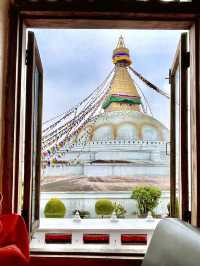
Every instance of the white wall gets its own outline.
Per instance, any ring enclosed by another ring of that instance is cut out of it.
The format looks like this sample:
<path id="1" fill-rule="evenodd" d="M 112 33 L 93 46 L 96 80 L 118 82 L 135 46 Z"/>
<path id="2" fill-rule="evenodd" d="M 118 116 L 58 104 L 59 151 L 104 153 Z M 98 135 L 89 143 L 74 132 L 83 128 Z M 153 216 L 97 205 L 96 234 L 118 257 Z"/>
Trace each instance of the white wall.
<path id="1" fill-rule="evenodd" d="M 161 165 L 133 164 L 95 164 L 93 165 L 89 164 L 85 164 L 84 167 L 84 175 L 89 177 L 90 176 L 150 176 L 148 177 L 155 176 L 164 176 L 169 177 L 169 166 L 167 165 Z"/>
<path id="2" fill-rule="evenodd" d="M 120 203 L 127 211 L 127 217 L 132 217 L 134 212 L 137 212 L 137 206 L 136 201 L 130 198 L 132 192 L 126 192 L 122 191 L 120 192 L 42 192 L 40 199 L 40 216 L 44 218 L 44 208 L 49 199 L 53 197 L 56 197 L 62 200 L 65 205 L 67 209 L 67 213 L 66 217 L 72 217 L 72 211 L 76 209 L 82 210 L 89 211 L 91 215 L 91 219 L 96 217 L 95 210 L 95 204 L 98 199 L 102 198 L 106 198 L 110 199 L 114 202 Z M 161 199 L 159 205 L 156 209 L 156 213 L 164 215 L 167 214 L 167 205 L 169 201 L 170 196 L 168 191 L 163 191 Z"/>

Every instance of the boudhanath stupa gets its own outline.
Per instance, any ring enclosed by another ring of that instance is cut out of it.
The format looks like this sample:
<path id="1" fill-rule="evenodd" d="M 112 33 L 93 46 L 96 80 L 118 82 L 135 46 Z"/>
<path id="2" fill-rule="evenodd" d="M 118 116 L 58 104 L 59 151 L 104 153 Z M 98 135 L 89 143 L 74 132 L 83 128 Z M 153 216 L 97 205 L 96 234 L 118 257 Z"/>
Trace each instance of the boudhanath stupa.
<path id="1" fill-rule="evenodd" d="M 131 66 L 132 62 L 129 52 L 125 45 L 122 37 L 120 37 L 117 45 L 113 52 L 112 60 L 114 65 L 114 68 L 102 84 L 90 95 L 78 105 L 60 116 L 53 122 L 49 123 L 43 131 L 43 167 L 42 174 L 44 178 L 48 178 L 48 182 L 57 178 L 57 182 L 61 182 L 60 188 L 67 191 L 80 189 L 81 190 L 121 190 L 132 189 L 134 184 L 155 184 L 164 189 L 168 189 L 169 179 L 169 156 L 167 149 L 169 142 L 169 131 L 166 126 L 160 122 L 151 115 L 144 112 L 142 95 L 141 95 L 131 74 Z M 72 188 L 75 181 L 77 181 L 77 187 Z M 64 179 L 67 185 L 65 186 Z"/>

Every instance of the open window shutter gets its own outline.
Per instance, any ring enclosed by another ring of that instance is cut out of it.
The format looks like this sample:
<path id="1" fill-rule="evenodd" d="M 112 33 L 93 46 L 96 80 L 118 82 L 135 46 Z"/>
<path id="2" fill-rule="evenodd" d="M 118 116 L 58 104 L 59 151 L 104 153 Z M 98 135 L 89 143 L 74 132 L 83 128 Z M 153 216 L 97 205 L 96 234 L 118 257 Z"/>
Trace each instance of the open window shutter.
<path id="1" fill-rule="evenodd" d="M 170 170 L 170 186 L 171 216 L 174 217 L 176 216 L 176 197 L 178 198 L 180 211 L 179 212 L 180 218 L 184 220 L 188 220 L 189 208 L 189 200 L 188 177 L 188 97 L 187 93 L 188 89 L 187 72 L 189 65 L 189 54 L 187 51 L 187 33 L 182 33 L 177 49 L 173 64 L 170 70 L 171 98 L 171 139 Z M 179 196 L 177 196 L 177 186 L 179 189 Z"/>
<path id="2" fill-rule="evenodd" d="M 36 40 L 33 32 L 28 32 L 28 43 L 26 61 L 27 68 L 26 87 L 26 105 L 25 138 L 25 145 L 24 168 L 24 191 L 23 208 L 22 213 L 27 225 L 29 232 L 33 232 L 35 228 L 38 224 L 39 218 L 39 209 L 40 183 L 41 161 L 41 140 L 42 118 L 42 109 L 43 87 L 43 72 L 42 65 L 40 57 Z"/>

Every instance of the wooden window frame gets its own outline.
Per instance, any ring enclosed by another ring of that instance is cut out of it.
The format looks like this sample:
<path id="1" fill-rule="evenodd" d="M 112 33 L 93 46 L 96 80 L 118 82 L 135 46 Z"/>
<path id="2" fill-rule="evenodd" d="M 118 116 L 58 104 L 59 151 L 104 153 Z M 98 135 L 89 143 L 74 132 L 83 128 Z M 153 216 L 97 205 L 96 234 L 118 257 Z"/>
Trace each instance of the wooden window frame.
<path id="1" fill-rule="evenodd" d="M 43 70 L 37 43 L 33 32 L 28 32 L 28 40 L 26 58 L 26 66 L 27 70 L 26 81 L 26 102 L 30 103 L 26 105 L 26 113 L 29 114 L 25 117 L 27 121 L 25 123 L 25 139 L 24 160 L 26 164 L 24 166 L 24 197 L 22 214 L 25 219 L 26 224 L 29 232 L 33 233 L 39 224 L 39 208 L 40 204 L 36 199 L 38 199 L 40 194 L 40 186 L 41 164 L 41 153 L 42 111 L 43 87 Z M 35 78 L 35 72 L 37 68 L 38 74 L 38 86 L 36 89 Z M 31 201 L 34 200 L 30 196 L 35 189 L 35 193 L 34 202 Z M 34 113 L 35 108 L 37 108 L 38 113 Z M 33 152 L 34 148 L 37 154 L 33 155 Z M 36 127 L 34 126 L 36 118 Z M 33 165 L 33 160 L 35 161 L 35 165 Z M 34 223 L 32 220 L 34 217 Z"/>
<path id="2" fill-rule="evenodd" d="M 179 216 L 181 220 L 189 221 L 189 189 L 188 178 L 189 174 L 188 163 L 188 122 L 187 118 L 188 114 L 187 106 L 188 88 L 188 75 L 189 61 L 188 52 L 187 41 L 188 33 L 182 33 L 180 39 L 175 56 L 174 61 L 170 70 L 171 97 L 171 117 L 170 125 L 171 129 L 170 132 L 171 145 L 170 164 L 170 195 L 171 217 L 176 217 L 176 201 L 178 197 L 179 205 Z M 177 151 L 176 141 L 176 134 L 177 130 L 176 125 L 176 119 L 178 116 L 179 124 L 178 130 L 179 138 L 179 150 Z M 179 113 L 177 113 L 176 106 L 176 100 L 177 94 L 178 92 L 179 101 L 180 105 L 178 109 Z M 177 90 L 176 86 L 176 76 L 177 70 L 179 73 L 179 85 Z M 176 156 L 178 152 L 179 156 L 179 170 L 177 168 L 176 161 Z M 177 197 L 177 190 L 176 185 L 178 181 L 179 187 L 179 196 Z M 177 181 L 177 170 L 181 173 Z"/>
<path id="3" fill-rule="evenodd" d="M 193 3 L 159 2 L 160 3 L 135 2 L 131 0 L 123 1 L 110 0 L 104 7 L 98 0 L 88 1 L 77 1 L 73 0 L 68 2 L 50 3 L 45 2 L 37 3 L 27 3 L 27 1 L 16 1 L 16 4 L 11 4 L 10 11 L 10 20 L 8 50 L 8 64 L 6 84 L 6 92 L 3 111 L 5 124 L 4 128 L 6 137 L 4 140 L 3 153 L 3 189 L 4 197 L 3 212 L 10 212 L 17 211 L 18 191 L 18 182 L 19 178 L 18 174 L 19 160 L 20 99 L 24 89 L 21 77 L 25 54 L 25 33 L 27 28 L 35 27 L 40 28 L 110 28 L 157 29 L 186 29 L 190 31 L 190 60 L 191 78 L 190 82 L 191 94 L 191 100 L 192 164 L 192 224 L 200 226 L 200 166 L 200 138 L 197 136 L 200 131 L 200 82 L 199 78 L 200 70 L 200 23 L 199 16 L 200 10 L 197 4 Z"/>

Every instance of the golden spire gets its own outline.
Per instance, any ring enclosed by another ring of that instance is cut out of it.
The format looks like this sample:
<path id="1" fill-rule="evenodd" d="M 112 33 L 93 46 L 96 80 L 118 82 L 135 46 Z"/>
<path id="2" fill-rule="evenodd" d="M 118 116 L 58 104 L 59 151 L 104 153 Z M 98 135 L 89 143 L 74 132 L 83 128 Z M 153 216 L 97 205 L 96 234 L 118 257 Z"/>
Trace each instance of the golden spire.
<path id="1" fill-rule="evenodd" d="M 122 34 L 119 38 L 116 48 L 125 48 L 124 40 L 122 36 Z"/>
<path id="2" fill-rule="evenodd" d="M 120 36 L 116 49 L 114 49 L 112 58 L 115 65 L 115 71 L 109 92 L 108 96 L 103 104 L 103 108 L 107 111 L 128 110 L 140 111 L 140 107 L 141 101 L 139 94 L 134 83 L 128 71 L 127 66 L 131 65 L 131 60 L 129 54 L 129 50 L 125 46 L 124 41 L 122 36 Z"/>
<path id="3" fill-rule="evenodd" d="M 121 35 L 118 41 L 117 45 L 113 52 L 113 58 L 112 56 L 113 62 L 114 64 L 121 63 L 124 65 L 128 66 L 129 65 L 132 63 L 129 55 L 129 48 L 128 50 L 125 46 L 124 40 L 122 36 Z"/>

